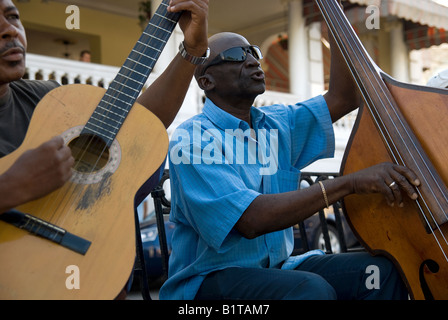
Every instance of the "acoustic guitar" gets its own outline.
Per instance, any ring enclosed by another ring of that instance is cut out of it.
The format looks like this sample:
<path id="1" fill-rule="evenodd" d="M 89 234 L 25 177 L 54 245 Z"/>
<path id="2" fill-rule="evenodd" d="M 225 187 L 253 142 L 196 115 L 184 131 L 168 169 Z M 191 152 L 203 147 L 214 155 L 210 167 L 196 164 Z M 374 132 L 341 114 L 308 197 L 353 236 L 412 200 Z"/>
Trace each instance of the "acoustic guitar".
<path id="1" fill-rule="evenodd" d="M 21 206 L 1 215 L 0 228 L 0 299 L 113 299 L 121 292 L 131 274 L 136 254 L 135 240 L 134 195 L 145 190 L 150 191 L 149 179 L 164 161 L 168 147 L 168 137 L 162 122 L 147 109 L 135 102 L 181 15 L 167 12 L 168 0 L 164 0 L 159 7 L 108 89 L 78 84 L 59 87 L 49 92 L 36 107 L 24 141 L 18 149 L 0 160 L 0 174 L 7 170 L 24 151 L 34 148 L 57 135 L 62 135 L 76 160 L 72 179 L 61 188 L 45 197 Z"/>

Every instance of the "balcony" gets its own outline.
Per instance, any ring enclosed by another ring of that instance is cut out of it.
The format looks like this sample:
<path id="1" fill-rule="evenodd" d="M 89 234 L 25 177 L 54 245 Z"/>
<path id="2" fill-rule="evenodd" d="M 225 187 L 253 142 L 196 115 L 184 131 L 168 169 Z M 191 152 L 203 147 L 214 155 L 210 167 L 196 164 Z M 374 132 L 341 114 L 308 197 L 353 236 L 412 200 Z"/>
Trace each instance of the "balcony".
<path id="1" fill-rule="evenodd" d="M 98 64 L 81 62 L 76 61 L 27 53 L 27 68 L 26 78 L 34 80 L 47 80 L 51 79 L 63 84 L 73 84 L 75 83 L 90 84 L 107 88 L 109 83 L 113 80 L 119 69 L 118 67 L 107 66 Z"/>
<path id="2" fill-rule="evenodd" d="M 51 79 L 63 84 L 72 84 L 77 83 L 94 85 L 102 87 L 106 89 L 119 70 L 117 67 L 91 63 L 80 62 L 72 60 L 51 57 L 27 53 L 27 71 L 26 78 L 30 79 L 47 80 Z M 334 128 L 336 139 L 336 151 L 334 159 L 327 159 L 319 161 L 308 168 L 308 171 L 323 172 L 338 172 L 343 153 L 356 117 L 356 111 L 343 118 L 334 124 Z M 192 81 L 183 105 L 174 122 L 168 130 L 169 135 L 182 122 L 200 112 L 201 112 L 204 99 L 204 95 L 197 85 L 195 81 Z M 299 101 L 303 100 L 292 94 L 268 91 L 256 99 L 255 106 L 268 105 L 277 103 L 294 104 Z M 149 77 L 145 87 L 149 86 L 159 75 L 155 69 Z"/>

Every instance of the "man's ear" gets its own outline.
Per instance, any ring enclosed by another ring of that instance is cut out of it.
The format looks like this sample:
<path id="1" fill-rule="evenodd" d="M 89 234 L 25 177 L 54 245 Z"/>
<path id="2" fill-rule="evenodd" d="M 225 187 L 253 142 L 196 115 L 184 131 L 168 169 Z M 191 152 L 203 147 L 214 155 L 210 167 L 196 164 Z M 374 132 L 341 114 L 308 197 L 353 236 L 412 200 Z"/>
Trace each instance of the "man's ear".
<path id="1" fill-rule="evenodd" d="M 206 92 L 214 89 L 215 87 L 215 81 L 213 77 L 209 74 L 205 74 L 197 79 L 197 82 L 199 86 L 202 90 Z"/>

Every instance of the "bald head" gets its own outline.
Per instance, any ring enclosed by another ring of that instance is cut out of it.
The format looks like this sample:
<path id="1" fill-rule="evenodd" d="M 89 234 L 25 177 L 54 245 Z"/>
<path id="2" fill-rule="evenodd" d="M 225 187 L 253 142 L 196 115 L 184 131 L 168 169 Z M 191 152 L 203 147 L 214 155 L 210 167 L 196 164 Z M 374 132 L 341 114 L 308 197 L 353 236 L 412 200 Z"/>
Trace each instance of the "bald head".
<path id="1" fill-rule="evenodd" d="M 210 37 L 208 41 L 210 50 L 210 55 L 208 61 L 212 61 L 216 56 L 225 50 L 233 47 L 240 46 L 245 46 L 250 45 L 246 38 L 238 34 L 230 32 L 223 32 L 214 35 Z M 196 68 L 195 72 L 195 76 L 196 80 L 202 75 L 204 69 L 206 69 L 208 65 L 207 61 L 204 65 L 200 65 Z"/>

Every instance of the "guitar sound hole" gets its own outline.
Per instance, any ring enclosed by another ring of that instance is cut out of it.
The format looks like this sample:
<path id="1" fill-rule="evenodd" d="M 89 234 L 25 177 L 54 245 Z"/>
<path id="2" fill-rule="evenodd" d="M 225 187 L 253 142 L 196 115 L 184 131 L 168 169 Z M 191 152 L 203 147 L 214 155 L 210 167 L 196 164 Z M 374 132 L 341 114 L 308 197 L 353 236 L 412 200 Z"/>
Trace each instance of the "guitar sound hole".
<path id="1" fill-rule="evenodd" d="M 83 173 L 90 173 L 95 172 L 102 169 L 107 163 L 109 158 L 109 149 L 105 142 L 100 138 L 96 136 L 87 134 L 79 136 L 70 142 L 68 145 L 71 148 L 72 154 L 75 159 L 74 170 Z"/>

